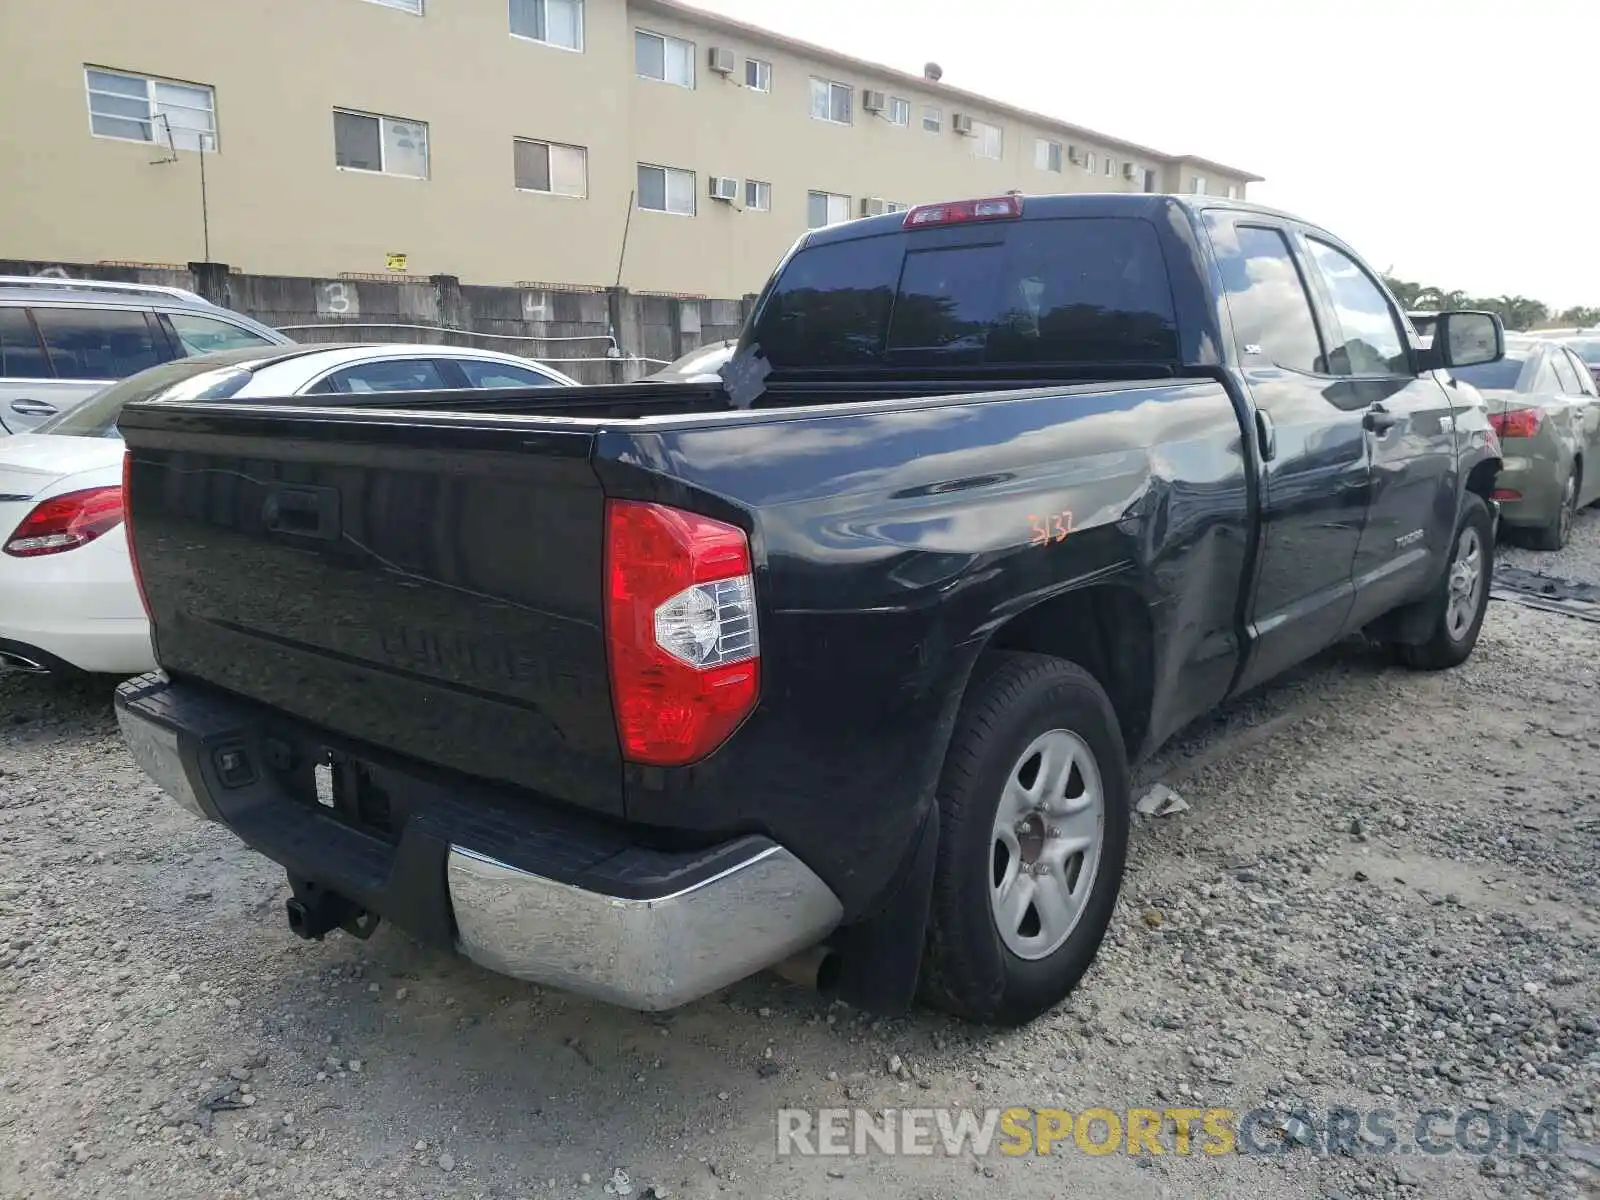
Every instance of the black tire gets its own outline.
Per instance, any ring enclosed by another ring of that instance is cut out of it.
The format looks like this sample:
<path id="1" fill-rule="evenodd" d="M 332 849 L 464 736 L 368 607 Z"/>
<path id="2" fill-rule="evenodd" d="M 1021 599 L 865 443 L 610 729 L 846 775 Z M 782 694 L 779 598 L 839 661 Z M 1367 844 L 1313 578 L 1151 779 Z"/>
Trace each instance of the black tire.
<path id="1" fill-rule="evenodd" d="M 935 878 L 920 987 L 925 1004 L 973 1021 L 1001 1025 L 1024 1024 L 1065 998 L 1093 962 L 1115 908 L 1126 858 L 1131 806 L 1128 761 L 1117 716 L 1103 688 L 1087 671 L 1065 660 L 1031 653 L 994 653 L 981 660 L 965 695 L 939 783 L 940 829 Z M 1059 947 L 1037 960 L 1017 956 L 1002 942 L 992 908 L 993 832 L 1001 796 L 1023 754 L 1037 737 L 1058 728 L 1076 735 L 1092 753 L 1100 778 L 1104 809 L 1099 863 L 1076 924 Z"/>
<path id="2" fill-rule="evenodd" d="M 1452 542 L 1450 559 L 1433 595 L 1424 601 L 1429 614 L 1429 637 L 1423 642 L 1396 646 L 1397 657 L 1405 666 L 1420 670 L 1442 670 L 1458 666 L 1470 656 L 1479 637 L 1487 609 L 1494 562 L 1493 523 L 1485 501 L 1474 493 L 1467 493 Z M 1452 576 L 1462 548 L 1463 534 L 1470 527 L 1477 531 L 1481 566 L 1476 605 L 1469 624 L 1453 633 L 1448 618 Z"/>
<path id="3" fill-rule="evenodd" d="M 1581 490 L 1581 467 L 1576 461 L 1564 485 L 1563 501 L 1560 509 L 1549 524 L 1529 530 L 1529 540 L 1533 548 L 1548 551 L 1558 551 L 1567 544 L 1578 510 L 1577 498 Z"/>

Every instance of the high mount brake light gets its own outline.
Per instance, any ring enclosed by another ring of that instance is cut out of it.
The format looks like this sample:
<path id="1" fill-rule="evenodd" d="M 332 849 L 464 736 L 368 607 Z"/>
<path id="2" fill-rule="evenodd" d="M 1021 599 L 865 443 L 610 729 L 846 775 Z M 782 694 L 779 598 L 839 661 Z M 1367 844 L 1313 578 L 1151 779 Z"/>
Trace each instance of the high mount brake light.
<path id="1" fill-rule="evenodd" d="M 759 646 L 749 543 L 742 529 L 693 513 L 651 503 L 608 499 L 606 506 L 606 632 L 613 702 L 623 757 L 633 763 L 662 766 L 689 765 L 716 750 L 753 709 L 759 694 Z"/>
<path id="2" fill-rule="evenodd" d="M 124 520 L 123 491 L 121 485 L 109 485 L 66 493 L 42 501 L 31 510 L 4 544 L 4 553 L 14 557 L 37 557 L 70 551 L 91 542 Z"/>
<path id="3" fill-rule="evenodd" d="M 1023 197 L 1007 195 L 1002 197 L 916 206 L 908 211 L 903 222 L 903 229 L 915 229 L 965 222 L 1020 218 L 1023 212 Z"/>

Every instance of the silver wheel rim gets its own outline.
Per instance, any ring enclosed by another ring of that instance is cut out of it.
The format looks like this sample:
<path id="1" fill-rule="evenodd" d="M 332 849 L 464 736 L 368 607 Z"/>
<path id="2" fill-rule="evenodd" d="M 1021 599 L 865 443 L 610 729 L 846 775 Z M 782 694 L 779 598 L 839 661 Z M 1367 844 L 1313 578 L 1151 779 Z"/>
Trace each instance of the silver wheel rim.
<path id="1" fill-rule="evenodd" d="M 1450 569 L 1448 602 L 1446 612 L 1446 629 L 1452 640 L 1459 641 L 1464 637 L 1476 617 L 1483 587 L 1483 560 L 1481 539 L 1476 526 L 1468 525 L 1461 532 Z"/>
<path id="2" fill-rule="evenodd" d="M 1095 883 L 1104 839 L 1104 790 L 1096 759 L 1084 740 L 1070 731 L 1056 728 L 1037 737 L 1021 755 L 1007 778 L 997 810 L 991 841 L 990 884 L 992 912 L 1003 945 L 1020 959 L 1037 960 L 1049 956 L 1063 944 L 1078 924 Z"/>

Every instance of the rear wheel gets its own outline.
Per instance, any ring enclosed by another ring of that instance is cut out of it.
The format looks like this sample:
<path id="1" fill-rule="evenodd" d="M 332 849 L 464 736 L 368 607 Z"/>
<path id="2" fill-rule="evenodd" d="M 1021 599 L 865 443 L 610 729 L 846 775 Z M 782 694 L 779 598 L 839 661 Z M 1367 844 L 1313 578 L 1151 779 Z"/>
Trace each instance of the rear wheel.
<path id="1" fill-rule="evenodd" d="M 1419 644 L 1401 644 L 1395 648 L 1402 662 L 1414 668 L 1434 670 L 1451 668 L 1467 660 L 1477 642 L 1487 608 L 1493 565 L 1493 524 L 1486 505 L 1479 495 L 1467 493 L 1459 520 L 1450 560 L 1436 592 L 1423 603 L 1429 606 L 1430 637 Z"/>
<path id="2" fill-rule="evenodd" d="M 1581 479 L 1579 465 L 1575 463 L 1564 484 L 1559 510 L 1549 523 L 1532 531 L 1532 542 L 1535 548 L 1553 551 L 1562 549 L 1568 541 L 1577 513 Z"/>
<path id="3" fill-rule="evenodd" d="M 1099 682 L 1077 665 L 1043 655 L 1006 653 L 985 660 L 969 686 L 939 785 L 940 836 L 931 916 L 922 976 L 923 997 L 931 1005 L 972 1020 L 1002 1024 L 1022 1024 L 1062 1000 L 1092 963 L 1114 910 L 1126 856 L 1130 800 L 1127 762 L 1116 714 Z"/>

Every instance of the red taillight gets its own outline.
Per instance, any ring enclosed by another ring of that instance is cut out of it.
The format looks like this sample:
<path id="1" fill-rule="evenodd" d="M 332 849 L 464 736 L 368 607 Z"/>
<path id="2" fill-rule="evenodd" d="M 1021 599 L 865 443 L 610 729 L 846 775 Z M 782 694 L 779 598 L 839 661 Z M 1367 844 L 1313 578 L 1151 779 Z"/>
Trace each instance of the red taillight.
<path id="1" fill-rule="evenodd" d="M 1490 416 L 1491 425 L 1500 438 L 1526 438 L 1535 436 L 1542 421 L 1542 411 L 1534 408 L 1521 408 Z"/>
<path id="2" fill-rule="evenodd" d="M 1496 488 L 1492 491 L 1490 499 L 1497 501 L 1509 502 L 1520 501 L 1522 498 L 1522 494 L 1516 490 Z"/>
<path id="3" fill-rule="evenodd" d="M 126 498 L 130 495 L 131 469 L 132 462 L 131 451 L 125 450 L 122 473 L 122 489 L 124 497 L 124 524 L 129 558 L 136 590 L 138 594 L 147 619 L 151 620 L 151 614 L 134 545 L 131 513 L 128 509 Z"/>
<path id="4" fill-rule="evenodd" d="M 908 211 L 903 222 L 903 228 L 909 229 L 930 227 L 961 222 L 1016 218 L 1022 216 L 1023 202 L 1021 196 L 1007 196 L 1003 197 L 917 206 Z"/>
<path id="5" fill-rule="evenodd" d="M 20 523 L 3 547 L 5 554 L 17 557 L 35 557 L 69 551 L 91 542 L 124 520 L 123 491 L 121 485 L 110 485 L 67 493 L 42 501 Z"/>
<path id="6" fill-rule="evenodd" d="M 663 766 L 686 765 L 716 750 L 753 708 L 759 691 L 759 652 L 751 561 L 747 536 L 737 527 L 663 505 L 610 499 L 606 505 L 606 629 L 613 701 L 623 757 L 630 762 Z"/>

